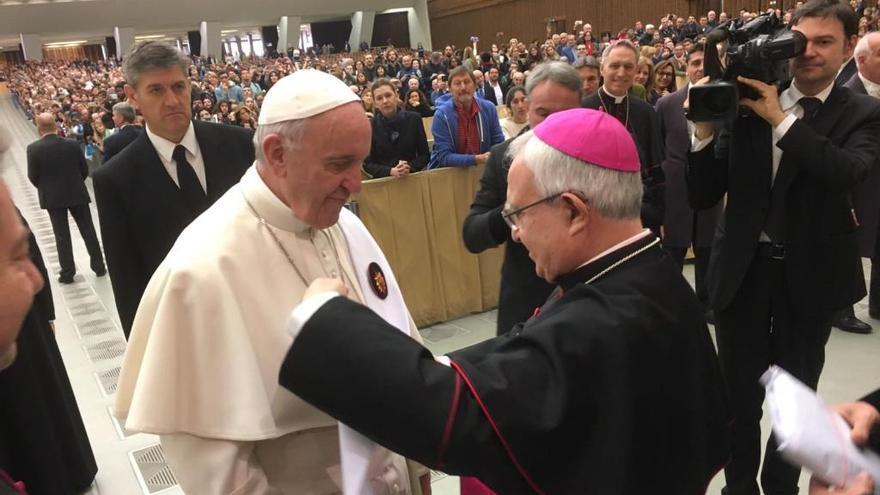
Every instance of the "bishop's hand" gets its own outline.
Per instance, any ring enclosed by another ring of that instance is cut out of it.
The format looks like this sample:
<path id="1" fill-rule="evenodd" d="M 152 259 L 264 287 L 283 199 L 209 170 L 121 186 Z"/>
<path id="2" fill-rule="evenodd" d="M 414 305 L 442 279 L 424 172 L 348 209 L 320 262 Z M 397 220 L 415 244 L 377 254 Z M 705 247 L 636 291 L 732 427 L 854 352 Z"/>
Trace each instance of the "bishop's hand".
<path id="1" fill-rule="evenodd" d="M 306 290 L 303 296 L 303 301 L 330 292 L 335 292 L 345 297 L 348 296 L 349 290 L 340 279 L 332 278 L 316 278 L 309 286 Z"/>

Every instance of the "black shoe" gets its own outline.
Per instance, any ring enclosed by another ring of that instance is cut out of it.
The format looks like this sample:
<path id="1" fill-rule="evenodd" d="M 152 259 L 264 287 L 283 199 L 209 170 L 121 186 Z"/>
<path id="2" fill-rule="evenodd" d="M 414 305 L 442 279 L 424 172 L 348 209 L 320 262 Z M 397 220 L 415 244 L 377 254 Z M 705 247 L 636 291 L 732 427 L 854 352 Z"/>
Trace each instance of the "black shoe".
<path id="1" fill-rule="evenodd" d="M 64 276 L 59 276 L 58 281 L 61 284 L 70 284 L 74 282 L 74 280 L 73 276 L 66 277 Z"/>
<path id="2" fill-rule="evenodd" d="M 707 324 L 715 326 L 714 325 L 716 324 L 715 319 L 714 311 L 710 309 L 711 310 L 706 310 L 705 315 L 705 319 L 706 317 Z"/>
<path id="3" fill-rule="evenodd" d="M 102 268 L 99 270 L 95 270 L 94 272 L 97 277 L 102 277 L 106 275 L 107 273 L 107 272 L 106 268 Z"/>
<path id="4" fill-rule="evenodd" d="M 847 315 L 836 318 L 833 322 L 832 326 L 846 332 L 858 334 L 870 334 L 872 331 L 872 326 L 851 315 Z"/>

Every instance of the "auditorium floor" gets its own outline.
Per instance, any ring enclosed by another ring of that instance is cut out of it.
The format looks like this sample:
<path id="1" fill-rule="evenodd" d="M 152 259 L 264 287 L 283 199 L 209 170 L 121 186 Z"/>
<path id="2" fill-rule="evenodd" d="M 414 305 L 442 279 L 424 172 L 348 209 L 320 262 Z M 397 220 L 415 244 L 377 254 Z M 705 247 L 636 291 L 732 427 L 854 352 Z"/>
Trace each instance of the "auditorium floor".
<path id="1" fill-rule="evenodd" d="M 62 286 L 57 285 L 58 259 L 48 215 L 39 208 L 34 188 L 27 182 L 25 146 L 37 137 L 33 128 L 12 105 L 8 97 L 0 96 L 0 125 L 10 130 L 14 137 L 14 146 L 5 156 L 4 178 L 11 189 L 14 201 L 29 221 L 48 264 L 56 308 L 56 335 L 99 466 L 99 472 L 91 494 L 133 494 L 182 493 L 166 464 L 156 436 L 128 433 L 110 416 L 109 407 L 112 402 L 125 343 L 114 307 L 110 283 L 108 277 L 96 278 L 88 268 L 87 254 L 74 222 L 70 221 L 78 272 L 74 284 Z M 874 325 L 877 331 L 864 337 L 834 330 L 827 348 L 827 362 L 820 386 L 820 392 L 828 401 L 835 402 L 854 398 L 880 386 L 880 322 L 868 319 L 866 301 L 856 307 L 858 316 Z M 426 345 L 436 354 L 442 354 L 480 341 L 495 335 L 495 311 L 490 311 L 421 329 Z M 444 495 L 458 494 L 457 478 L 435 472 L 434 493 Z M 719 494 L 724 477 L 716 477 L 708 493 Z M 684 271 L 687 278 L 693 283 L 693 267 L 689 264 Z M 801 494 L 806 494 L 806 476 L 802 476 Z M 97 215 L 92 204 L 94 218 L 97 224 Z M 765 436 L 769 429 L 765 421 Z"/>

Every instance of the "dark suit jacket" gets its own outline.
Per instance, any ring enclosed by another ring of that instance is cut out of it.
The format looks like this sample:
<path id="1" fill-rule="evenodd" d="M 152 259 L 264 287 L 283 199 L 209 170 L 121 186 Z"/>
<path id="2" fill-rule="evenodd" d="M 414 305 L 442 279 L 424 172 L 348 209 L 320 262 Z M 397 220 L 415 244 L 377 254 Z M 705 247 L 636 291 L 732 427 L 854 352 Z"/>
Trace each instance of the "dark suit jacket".
<path id="1" fill-rule="evenodd" d="M 505 156 L 512 138 L 492 147 L 480 184 L 463 227 L 463 238 L 467 249 L 473 253 L 478 253 L 506 242 L 504 259 L 502 267 L 497 324 L 497 334 L 508 332 L 515 324 L 526 321 L 533 313 L 536 308 L 542 305 L 553 290 L 553 286 L 536 275 L 534 262 L 529 258 L 527 249 L 521 244 L 512 240 L 510 229 L 500 215 L 506 201 L 507 183 L 507 170 L 511 160 Z"/>
<path id="2" fill-rule="evenodd" d="M 145 132 L 144 129 L 136 125 L 128 124 L 123 127 L 104 141 L 104 161 L 105 163 Z"/>
<path id="3" fill-rule="evenodd" d="M 412 172 L 416 172 L 424 169 L 430 156 L 427 140 L 422 119 L 419 115 L 410 111 L 401 110 L 400 122 L 391 125 L 378 111 L 371 120 L 372 132 L 372 138 L 370 154 L 364 164 L 364 169 L 373 177 L 386 177 L 390 175 L 390 170 L 401 160 L 408 161 Z M 392 141 L 392 132 L 398 132 L 397 140 Z M 390 126 L 397 126 L 396 130 Z"/>
<path id="4" fill-rule="evenodd" d="M 880 227 L 880 155 L 867 179 L 855 187 L 852 192 L 853 205 L 859 224 L 859 249 L 861 257 L 874 258 L 878 225 Z M 856 93 L 867 95 L 867 91 L 857 73 L 843 85 Z"/>
<path id="5" fill-rule="evenodd" d="M 659 99 L 656 108 L 659 119 L 660 133 L 665 145 L 665 159 L 661 162 L 666 181 L 665 194 L 664 233 L 663 244 L 669 247 L 684 248 L 693 245 L 697 247 L 710 247 L 716 227 L 721 215 L 723 207 L 721 200 L 713 207 L 696 213 L 688 201 L 686 176 L 687 158 L 690 147 L 690 138 L 683 107 L 684 101 L 687 97 L 687 87 Z M 697 214 L 696 235 L 694 236 L 694 214 Z"/>
<path id="6" fill-rule="evenodd" d="M 665 179 L 661 165 L 664 157 L 663 144 L 660 135 L 658 117 L 652 106 L 642 99 L 629 96 L 630 105 L 630 116 L 628 129 L 633 136 L 640 157 L 643 186 L 643 195 L 641 217 L 644 226 L 658 234 L 664 217 Z M 602 111 L 602 105 L 598 91 L 582 100 L 583 107 Z"/>
<path id="7" fill-rule="evenodd" d="M 856 185 L 866 179 L 875 162 L 880 142 L 880 102 L 836 85 L 811 122 L 796 121 L 777 145 L 784 151 L 774 184 L 784 196 L 785 250 L 784 262 L 789 300 L 801 311 L 819 316 L 850 305 L 866 295 L 857 243 L 857 230 L 851 212 L 849 194 Z M 711 207 L 727 193 L 727 205 L 714 242 L 707 278 L 708 289 L 713 306 L 717 311 L 727 307 L 738 291 L 755 255 L 760 232 L 764 229 L 769 208 L 772 164 L 770 125 L 758 117 L 737 118 L 731 129 L 716 136 L 715 143 L 696 153 L 689 153 L 688 182 L 690 199 L 695 208 Z"/>
<path id="8" fill-rule="evenodd" d="M 38 190 L 39 203 L 42 209 L 55 209 L 90 203 L 90 199 L 84 180 L 88 175 L 88 168 L 83 152 L 77 143 L 54 134 L 48 134 L 27 146 L 28 177 L 30 181 Z"/>
<path id="9" fill-rule="evenodd" d="M 839 86 L 845 85 L 850 79 L 856 75 L 858 71 L 856 62 L 855 57 L 852 57 L 843 67 L 837 76 L 835 80 L 835 84 Z"/>
<path id="10" fill-rule="evenodd" d="M 502 92 L 502 100 L 498 101 L 494 90 L 488 81 L 484 83 L 483 88 L 486 100 L 492 102 L 497 106 L 504 103 L 504 98 L 507 92 L 507 87 L 501 83 L 499 79 L 499 84 L 501 88 Z"/>
<path id="11" fill-rule="evenodd" d="M 145 132 L 111 160 L 95 171 L 93 177 L 103 243 L 117 307 L 124 332 L 128 335 L 141 297 L 151 276 L 191 219 L 178 187 L 168 174 Z M 193 123 L 205 166 L 208 199 L 211 204 L 238 181 L 254 159 L 251 131 L 239 127 L 199 122 Z"/>

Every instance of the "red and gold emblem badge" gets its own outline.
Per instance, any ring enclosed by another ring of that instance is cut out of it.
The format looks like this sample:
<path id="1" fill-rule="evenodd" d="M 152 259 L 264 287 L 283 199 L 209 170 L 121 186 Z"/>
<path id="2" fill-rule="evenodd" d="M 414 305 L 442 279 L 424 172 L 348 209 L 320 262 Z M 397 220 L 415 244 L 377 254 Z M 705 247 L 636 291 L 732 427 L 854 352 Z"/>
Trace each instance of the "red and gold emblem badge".
<path id="1" fill-rule="evenodd" d="M 386 279 L 380 266 L 376 262 L 372 262 L 368 267 L 368 278 L 370 282 L 370 285 L 374 293 L 381 299 L 386 299 L 388 295 L 388 289 Z"/>

